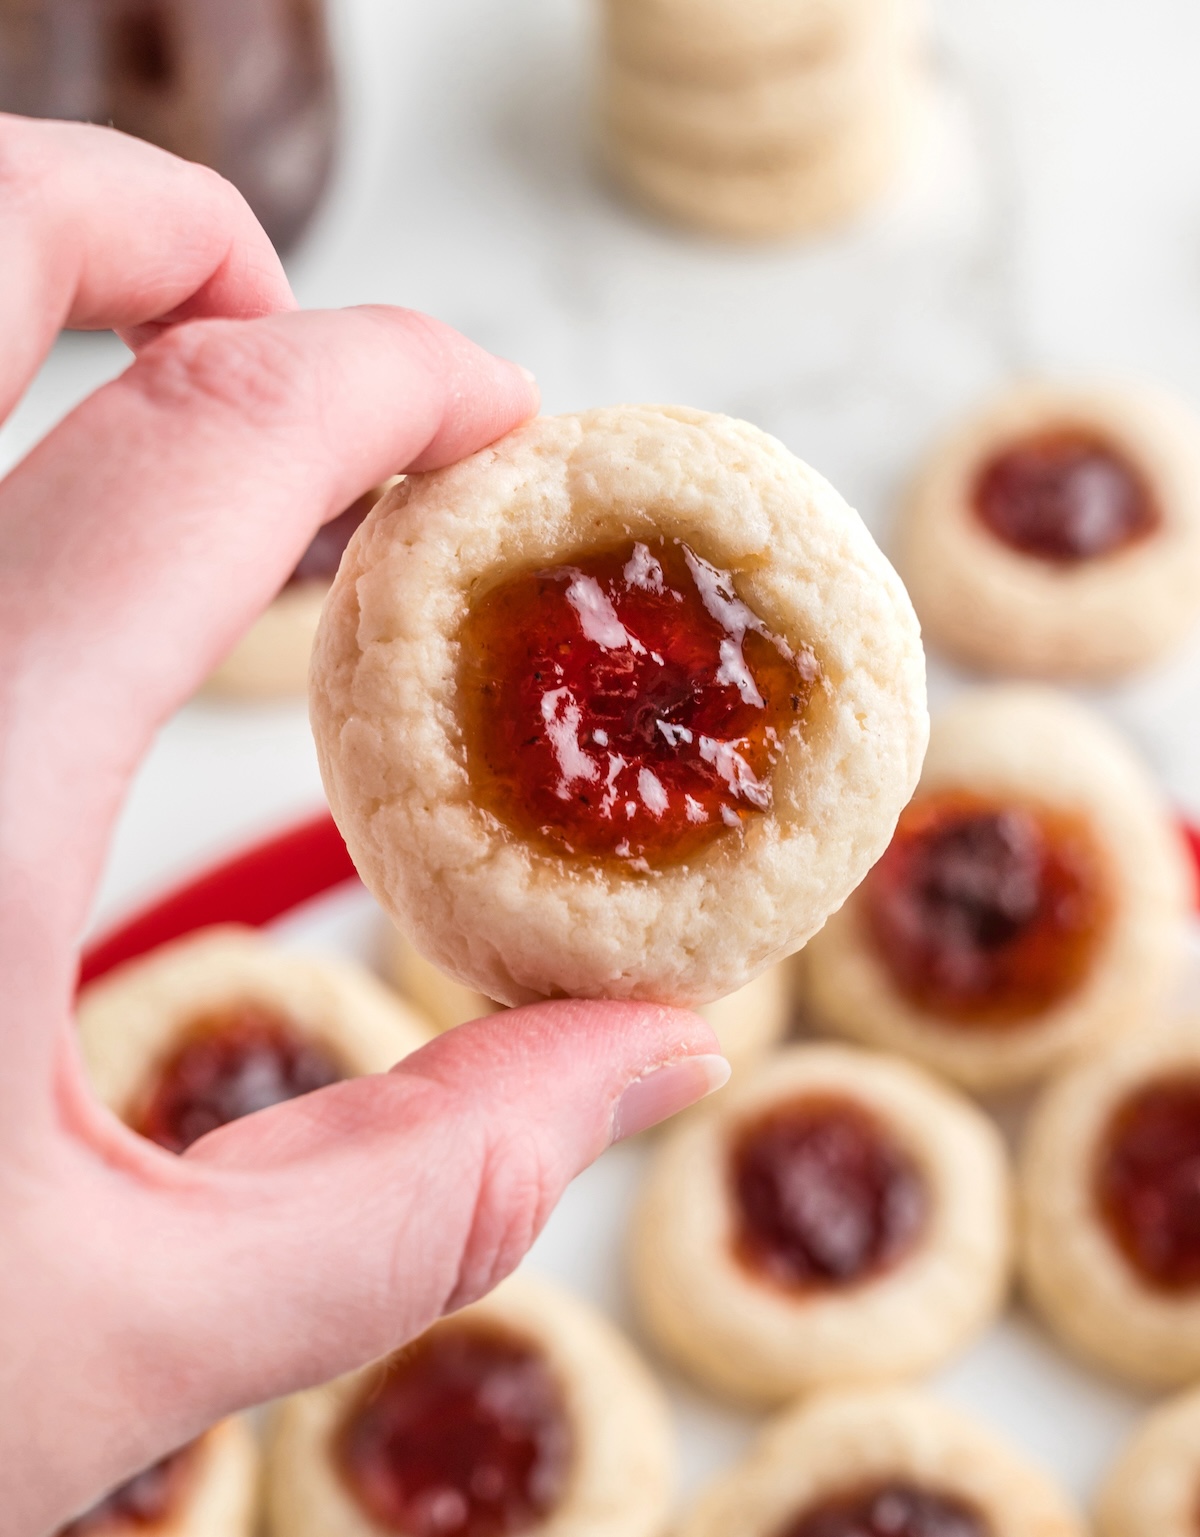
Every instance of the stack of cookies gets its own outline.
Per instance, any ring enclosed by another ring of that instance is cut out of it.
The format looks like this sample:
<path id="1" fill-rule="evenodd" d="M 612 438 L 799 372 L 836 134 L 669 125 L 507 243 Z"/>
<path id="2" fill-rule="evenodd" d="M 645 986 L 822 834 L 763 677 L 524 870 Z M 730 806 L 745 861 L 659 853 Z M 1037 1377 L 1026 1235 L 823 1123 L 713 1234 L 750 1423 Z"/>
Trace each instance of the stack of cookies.
<path id="1" fill-rule="evenodd" d="M 853 215 L 886 187 L 911 141 L 922 101 L 921 0 L 603 0 L 607 19 L 600 107 L 608 157 L 615 174 L 641 201 L 679 222 L 720 234 L 760 239 L 823 228 Z"/>

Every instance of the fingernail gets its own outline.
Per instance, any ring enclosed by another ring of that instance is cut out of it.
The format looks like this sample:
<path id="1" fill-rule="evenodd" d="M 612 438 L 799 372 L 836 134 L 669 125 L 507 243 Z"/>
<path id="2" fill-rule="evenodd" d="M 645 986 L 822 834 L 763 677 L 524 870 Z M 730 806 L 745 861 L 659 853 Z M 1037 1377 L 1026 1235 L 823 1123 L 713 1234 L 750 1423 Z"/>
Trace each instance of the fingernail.
<path id="1" fill-rule="evenodd" d="M 655 1066 L 629 1084 L 621 1095 L 614 1110 L 612 1140 L 616 1142 L 634 1135 L 687 1108 L 725 1085 L 731 1076 L 731 1067 L 723 1056 L 700 1054 Z"/>
<path id="2" fill-rule="evenodd" d="M 516 362 L 514 365 L 524 378 L 532 385 L 537 385 L 537 380 L 536 375 L 528 368 Z"/>

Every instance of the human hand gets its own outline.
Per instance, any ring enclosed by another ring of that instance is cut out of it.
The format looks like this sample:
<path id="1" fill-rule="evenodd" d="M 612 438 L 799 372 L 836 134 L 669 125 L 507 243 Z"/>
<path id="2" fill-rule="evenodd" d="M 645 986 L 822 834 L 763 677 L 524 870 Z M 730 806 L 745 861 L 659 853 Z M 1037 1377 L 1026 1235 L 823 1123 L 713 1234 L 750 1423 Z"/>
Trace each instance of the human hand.
<path id="1" fill-rule="evenodd" d="M 382 1354 L 496 1283 L 521 1257 L 569 1180 L 612 1141 L 675 1112 L 724 1080 L 710 1029 L 688 1012 L 633 1005 L 549 1002 L 459 1027 L 383 1076 L 349 1081 L 225 1126 L 175 1159 L 121 1127 L 88 1093 L 70 1022 L 78 944 L 121 796 L 153 733 L 270 601 L 318 526 L 387 474 L 449 463 L 496 438 L 537 408 L 526 376 L 425 317 L 387 307 L 299 314 L 274 252 L 236 192 L 213 174 L 106 130 L 0 117 L 0 420 L 13 408 L 61 327 L 117 328 L 137 353 L 128 371 L 77 407 L 0 485 L 0 973 L 5 979 L 0 1117 L 0 1448 L 8 1537 L 38 1537 L 111 1485 L 237 1408 L 318 1382 Z"/>

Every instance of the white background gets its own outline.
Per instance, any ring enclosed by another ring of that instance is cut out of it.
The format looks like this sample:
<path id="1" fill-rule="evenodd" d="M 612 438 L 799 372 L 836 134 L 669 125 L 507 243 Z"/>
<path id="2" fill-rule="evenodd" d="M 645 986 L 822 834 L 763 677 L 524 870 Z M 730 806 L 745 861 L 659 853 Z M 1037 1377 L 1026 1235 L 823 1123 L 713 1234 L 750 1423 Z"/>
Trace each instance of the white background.
<path id="1" fill-rule="evenodd" d="M 751 250 L 687 239 L 626 208 L 594 171 L 587 108 L 594 16 L 582 0 L 348 0 L 336 9 L 344 67 L 345 145 L 334 193 L 290 270 L 300 301 L 313 306 L 389 300 L 428 310 L 536 371 L 550 412 L 630 399 L 681 402 L 743 415 L 778 435 L 843 489 L 885 544 L 897 490 L 933 433 L 991 386 L 1024 372 L 1143 374 L 1200 403 L 1200 7 L 1190 0 L 944 0 L 934 11 L 932 124 L 917 164 L 886 205 L 852 230 L 806 244 Z M 239 708 L 195 702 L 165 727 L 134 787 L 116 837 L 97 911 L 110 916 L 205 856 L 320 804 L 320 788 L 302 706 Z M 1133 1400 L 1091 1381 L 1050 1352 L 1030 1324 L 1010 1320 L 945 1381 L 1085 1492 L 1135 1407 Z M 1200 812 L 1200 644 L 1153 675 L 1092 697 L 1129 728 L 1178 802 Z M 540 1247 L 537 1261 L 622 1312 L 617 1237 L 641 1152 L 611 1154 L 575 1187 Z M 125 352 L 111 337 L 65 337 L 0 439 L 0 467 L 10 464 L 84 393 L 125 365 Z M 690 1481 L 745 1436 L 745 1425 L 685 1393 Z M 334 904 L 317 925 L 361 930 L 362 898 Z M 934 666 L 934 699 L 958 684 L 950 671 Z"/>

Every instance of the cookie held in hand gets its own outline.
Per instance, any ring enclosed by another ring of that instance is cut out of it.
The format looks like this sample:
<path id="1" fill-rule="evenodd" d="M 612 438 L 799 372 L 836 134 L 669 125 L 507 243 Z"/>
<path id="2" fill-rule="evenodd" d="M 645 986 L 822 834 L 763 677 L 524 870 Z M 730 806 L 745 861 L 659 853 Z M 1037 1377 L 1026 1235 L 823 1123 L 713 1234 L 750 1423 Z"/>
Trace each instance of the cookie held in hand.
<path id="1" fill-rule="evenodd" d="M 729 993 L 805 942 L 858 883 L 885 846 L 918 774 L 928 732 L 919 630 L 903 588 L 856 515 L 823 479 L 752 425 L 693 410 L 628 406 L 535 421 L 453 468 L 408 478 L 381 502 L 351 543 L 326 606 L 314 655 L 310 706 L 322 773 L 333 812 L 366 884 L 423 953 L 462 983 L 509 1005 L 557 994 L 695 1004 Z"/>

